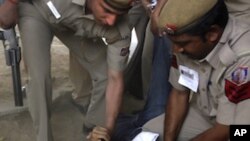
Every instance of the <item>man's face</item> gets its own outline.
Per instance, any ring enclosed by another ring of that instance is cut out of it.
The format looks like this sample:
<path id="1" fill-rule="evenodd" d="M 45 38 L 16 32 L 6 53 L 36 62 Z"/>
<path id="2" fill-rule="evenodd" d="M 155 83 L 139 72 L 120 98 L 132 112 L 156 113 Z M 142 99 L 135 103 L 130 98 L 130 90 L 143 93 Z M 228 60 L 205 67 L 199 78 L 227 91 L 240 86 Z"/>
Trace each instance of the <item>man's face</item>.
<path id="1" fill-rule="evenodd" d="M 105 0 L 92 0 L 91 4 L 90 8 L 91 7 L 92 14 L 93 14 L 96 21 L 97 22 L 103 25 L 112 26 L 114 25 L 116 21 L 118 16 L 121 15 L 118 11 L 116 11 L 109 6 L 103 1 Z"/>
<path id="2" fill-rule="evenodd" d="M 193 59 L 195 59 L 199 60 L 205 58 L 211 51 L 214 47 L 215 45 L 208 41 L 209 40 L 204 41 L 200 36 L 193 36 L 186 34 L 180 34 L 182 35 L 170 36 L 169 37 L 170 39 L 173 43 L 173 49 L 174 53 L 180 53 L 184 54 Z"/>

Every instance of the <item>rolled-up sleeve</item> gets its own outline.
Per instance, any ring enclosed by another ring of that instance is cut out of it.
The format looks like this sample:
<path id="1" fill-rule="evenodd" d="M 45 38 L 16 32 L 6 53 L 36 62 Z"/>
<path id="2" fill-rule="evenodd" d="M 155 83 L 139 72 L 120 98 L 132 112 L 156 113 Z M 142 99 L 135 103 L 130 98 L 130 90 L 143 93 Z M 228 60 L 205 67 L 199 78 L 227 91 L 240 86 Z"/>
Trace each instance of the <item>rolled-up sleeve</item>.
<path id="1" fill-rule="evenodd" d="M 130 40 L 129 36 L 128 38 L 117 41 L 115 43 L 108 45 L 107 53 L 107 57 L 108 67 L 115 70 L 121 71 L 125 69 L 126 68 L 129 52 Z"/>

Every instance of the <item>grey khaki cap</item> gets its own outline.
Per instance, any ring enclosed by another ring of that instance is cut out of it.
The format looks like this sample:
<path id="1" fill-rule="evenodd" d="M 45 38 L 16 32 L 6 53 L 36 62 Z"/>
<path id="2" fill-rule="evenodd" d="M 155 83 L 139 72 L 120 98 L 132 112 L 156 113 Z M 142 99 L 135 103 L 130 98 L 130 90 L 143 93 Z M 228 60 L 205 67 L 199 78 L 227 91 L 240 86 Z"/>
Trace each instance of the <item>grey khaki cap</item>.
<path id="1" fill-rule="evenodd" d="M 115 10 L 120 12 L 122 13 L 126 13 L 131 7 L 132 0 L 104 0 L 105 3 Z"/>
<path id="2" fill-rule="evenodd" d="M 163 7 L 160 13 L 158 21 L 158 26 L 161 31 L 165 31 L 169 34 L 178 34 L 186 30 L 191 27 L 197 23 L 215 6 L 218 1 L 219 0 L 168 0 Z"/>

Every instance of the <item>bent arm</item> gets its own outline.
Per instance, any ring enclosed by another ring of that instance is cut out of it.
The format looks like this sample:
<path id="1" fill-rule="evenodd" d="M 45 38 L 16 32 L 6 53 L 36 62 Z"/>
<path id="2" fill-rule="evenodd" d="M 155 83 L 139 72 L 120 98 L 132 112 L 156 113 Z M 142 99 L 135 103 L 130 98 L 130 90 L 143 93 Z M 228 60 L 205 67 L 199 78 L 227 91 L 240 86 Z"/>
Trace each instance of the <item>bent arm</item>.
<path id="1" fill-rule="evenodd" d="M 154 35 L 163 36 L 162 33 L 160 33 L 157 26 L 158 26 L 158 20 L 160 12 L 163 7 L 168 0 L 158 0 L 158 2 L 154 10 L 151 14 L 151 31 Z"/>
<path id="2" fill-rule="evenodd" d="M 189 103 L 189 91 L 180 91 L 174 88 L 173 88 L 170 94 L 169 100 L 166 108 L 165 121 L 164 137 L 164 141 L 175 141 L 181 128 L 182 124 L 184 120 L 188 109 Z"/>
<path id="3" fill-rule="evenodd" d="M 228 141 L 229 139 L 229 126 L 220 124 L 218 123 L 216 123 L 213 127 L 200 134 L 191 140 L 192 141 Z"/>

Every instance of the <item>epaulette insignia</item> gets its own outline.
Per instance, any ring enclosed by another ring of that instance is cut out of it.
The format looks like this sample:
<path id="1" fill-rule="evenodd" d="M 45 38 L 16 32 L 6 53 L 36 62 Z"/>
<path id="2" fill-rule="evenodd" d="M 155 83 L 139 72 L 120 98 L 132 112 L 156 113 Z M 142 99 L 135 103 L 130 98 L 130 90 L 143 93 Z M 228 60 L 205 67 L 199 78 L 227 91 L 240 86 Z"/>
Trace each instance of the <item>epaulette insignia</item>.
<path id="1" fill-rule="evenodd" d="M 125 47 L 127 48 L 122 48 L 120 54 L 120 56 L 125 56 L 129 54 L 129 47 Z"/>

